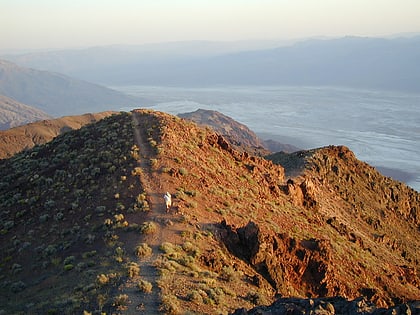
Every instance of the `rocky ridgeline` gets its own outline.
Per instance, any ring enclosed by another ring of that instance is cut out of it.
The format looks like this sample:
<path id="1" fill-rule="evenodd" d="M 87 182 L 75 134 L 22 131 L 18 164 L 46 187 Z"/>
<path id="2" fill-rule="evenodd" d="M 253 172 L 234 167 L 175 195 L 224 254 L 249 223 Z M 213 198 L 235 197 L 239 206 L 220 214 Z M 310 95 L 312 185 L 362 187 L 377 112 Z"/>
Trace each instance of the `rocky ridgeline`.
<path id="1" fill-rule="evenodd" d="M 347 315 L 358 315 L 362 314 L 381 315 L 409 315 L 420 314 L 420 301 L 407 303 L 388 308 L 379 308 L 374 304 L 362 297 L 350 301 L 341 297 L 332 297 L 330 298 L 304 299 L 294 298 L 283 298 L 279 299 L 269 306 L 260 306 L 250 310 L 240 309 L 234 312 L 233 315 L 266 315 L 270 314 L 283 315 L 303 315 L 307 314 L 326 315 L 332 315 L 336 314 Z"/>

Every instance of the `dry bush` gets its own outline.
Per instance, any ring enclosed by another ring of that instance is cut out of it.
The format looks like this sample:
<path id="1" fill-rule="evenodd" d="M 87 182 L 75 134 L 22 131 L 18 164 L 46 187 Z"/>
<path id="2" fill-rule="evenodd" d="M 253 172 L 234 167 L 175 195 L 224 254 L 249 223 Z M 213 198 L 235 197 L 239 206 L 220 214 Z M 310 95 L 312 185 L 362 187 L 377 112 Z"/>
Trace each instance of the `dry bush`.
<path id="1" fill-rule="evenodd" d="M 135 252 L 136 256 L 140 257 L 144 257 L 151 256 L 152 254 L 152 248 L 150 247 L 145 243 L 142 243 L 135 248 Z"/>
<path id="2" fill-rule="evenodd" d="M 147 293 L 151 293 L 153 288 L 153 285 L 149 282 L 144 280 L 140 280 L 137 286 L 141 292 Z"/>
<path id="3" fill-rule="evenodd" d="M 127 269 L 127 273 L 130 278 L 132 278 L 139 275 L 140 273 L 140 268 L 138 264 L 134 262 L 129 262 L 126 267 Z"/>
<path id="4" fill-rule="evenodd" d="M 156 233 L 158 228 L 156 224 L 153 222 L 148 221 L 143 223 L 140 228 L 140 232 L 143 234 L 151 234 Z"/>

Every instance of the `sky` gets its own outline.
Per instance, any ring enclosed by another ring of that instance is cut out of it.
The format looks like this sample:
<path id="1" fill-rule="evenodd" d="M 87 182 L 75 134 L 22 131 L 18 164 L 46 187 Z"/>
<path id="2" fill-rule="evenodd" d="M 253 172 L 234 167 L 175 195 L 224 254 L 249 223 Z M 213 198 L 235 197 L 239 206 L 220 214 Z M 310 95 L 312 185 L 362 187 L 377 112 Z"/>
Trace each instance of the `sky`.
<path id="1" fill-rule="evenodd" d="M 402 33 L 420 33 L 420 0 L 69 0 L 0 0 L 0 50 L 81 48 L 86 47 L 117 44 L 128 44 L 132 45 L 172 41 L 202 40 L 225 41 L 248 40 L 285 40 L 321 36 L 335 37 L 348 36 L 373 36 L 378 37 Z"/>

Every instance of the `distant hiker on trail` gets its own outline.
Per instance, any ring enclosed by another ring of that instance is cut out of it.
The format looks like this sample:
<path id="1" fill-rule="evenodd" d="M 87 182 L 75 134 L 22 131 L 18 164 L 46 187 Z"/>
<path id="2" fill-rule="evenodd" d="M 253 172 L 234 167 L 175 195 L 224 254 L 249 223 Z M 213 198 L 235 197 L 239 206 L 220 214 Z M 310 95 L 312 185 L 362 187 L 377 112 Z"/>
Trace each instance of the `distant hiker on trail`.
<path id="1" fill-rule="evenodd" d="M 166 212 L 170 212 L 169 211 L 172 205 L 171 196 L 172 195 L 168 192 L 166 192 L 166 195 L 165 193 L 164 198 L 166 206 Z"/>

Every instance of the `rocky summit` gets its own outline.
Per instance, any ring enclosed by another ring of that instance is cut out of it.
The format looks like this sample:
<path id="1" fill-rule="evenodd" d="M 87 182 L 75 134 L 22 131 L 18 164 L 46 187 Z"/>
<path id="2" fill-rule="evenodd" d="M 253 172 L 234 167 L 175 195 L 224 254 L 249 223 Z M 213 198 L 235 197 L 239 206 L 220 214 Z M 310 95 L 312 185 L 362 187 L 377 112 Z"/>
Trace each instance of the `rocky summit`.
<path id="1" fill-rule="evenodd" d="M 292 153 L 278 153 L 263 157 L 235 143 L 211 129 L 169 114 L 148 110 L 135 110 L 129 113 L 118 113 L 58 136 L 51 141 L 23 151 L 0 161 L 0 269 L 0 314 L 346 314 L 415 314 L 419 312 L 420 280 L 418 275 L 420 256 L 420 194 L 408 186 L 384 176 L 367 164 L 358 160 L 349 148 L 333 146 Z M 163 196 L 168 192 L 173 202 L 167 210 Z"/>

